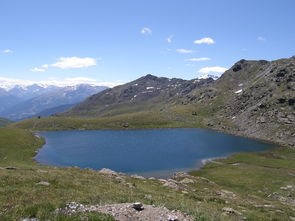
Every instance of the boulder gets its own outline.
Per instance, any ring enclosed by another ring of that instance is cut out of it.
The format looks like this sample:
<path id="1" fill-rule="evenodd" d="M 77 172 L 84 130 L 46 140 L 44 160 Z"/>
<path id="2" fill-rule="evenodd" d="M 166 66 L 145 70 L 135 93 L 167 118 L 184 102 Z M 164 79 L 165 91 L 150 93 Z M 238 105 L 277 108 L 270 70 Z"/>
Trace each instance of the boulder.
<path id="1" fill-rule="evenodd" d="M 5 167 L 6 170 L 16 170 L 18 168 L 10 166 L 9 167 Z"/>
<path id="2" fill-rule="evenodd" d="M 191 176 L 187 173 L 185 172 L 177 172 L 173 174 L 173 179 L 184 178 L 189 178 L 193 176 Z"/>
<path id="3" fill-rule="evenodd" d="M 169 215 L 168 214 L 168 218 L 167 221 L 178 221 L 179 220 L 177 216 Z"/>
<path id="4" fill-rule="evenodd" d="M 140 211 L 144 210 L 143 204 L 139 202 L 135 202 L 137 203 L 133 203 L 132 208 L 138 211 Z"/>
<path id="5" fill-rule="evenodd" d="M 165 187 L 171 188 L 172 189 L 179 190 L 180 188 L 176 181 L 168 180 L 162 185 Z"/>
<path id="6" fill-rule="evenodd" d="M 112 170 L 107 168 L 104 168 L 100 170 L 99 173 L 104 175 L 113 176 L 118 176 L 118 173 Z"/>
<path id="7" fill-rule="evenodd" d="M 49 186 L 50 184 L 50 183 L 45 181 L 41 181 L 36 184 L 37 185 Z"/>
<path id="8" fill-rule="evenodd" d="M 188 178 L 184 178 L 184 179 L 180 181 L 180 183 L 185 184 L 190 184 L 194 183 L 194 180 Z"/>
<path id="9" fill-rule="evenodd" d="M 144 180 L 146 179 L 142 176 L 140 176 L 136 174 L 135 175 L 131 175 L 132 178 Z"/>
<path id="10" fill-rule="evenodd" d="M 233 209 L 228 207 L 225 207 L 221 210 L 223 211 L 225 215 L 232 215 L 236 214 L 237 215 L 241 215 L 241 213 Z"/>

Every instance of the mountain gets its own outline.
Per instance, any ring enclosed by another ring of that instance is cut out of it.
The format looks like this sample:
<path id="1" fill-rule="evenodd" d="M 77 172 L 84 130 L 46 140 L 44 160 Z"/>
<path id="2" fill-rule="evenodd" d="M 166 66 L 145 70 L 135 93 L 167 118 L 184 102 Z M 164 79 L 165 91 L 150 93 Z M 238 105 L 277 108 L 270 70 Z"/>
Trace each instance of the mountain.
<path id="1" fill-rule="evenodd" d="M 7 90 L 9 93 L 10 94 L 19 98 L 23 100 L 27 100 L 39 96 L 43 94 L 50 93 L 56 91 L 60 89 L 60 87 L 53 85 L 47 85 L 37 84 L 34 84 L 30 85 L 16 85 L 13 87 Z"/>
<path id="2" fill-rule="evenodd" d="M 0 108 L 0 112 L 4 111 L 4 110 L 13 106 L 23 101 L 22 100 L 22 99 L 16 96 L 11 94 L 5 90 L 1 88 L 0 89 L 0 101 L 1 105 Z"/>
<path id="3" fill-rule="evenodd" d="M 149 74 L 129 83 L 112 88 L 91 96 L 88 99 L 67 111 L 57 115 L 60 116 L 79 116 L 83 117 L 88 116 L 88 117 L 103 116 L 112 116 L 124 113 L 132 113 L 145 110 L 159 110 L 164 108 L 166 103 L 167 104 L 173 103 L 174 101 L 184 97 L 194 90 L 208 85 L 214 81 L 212 78 L 204 79 L 183 80 L 175 78 L 171 79 L 162 77 L 160 78 Z"/>
<path id="4" fill-rule="evenodd" d="M 47 93 L 55 91 L 60 89 L 60 87 L 52 85 L 30 84 L 32 85 L 16 84 L 9 84 L 11 83 L 0 79 L 0 103 L 1 101 L 0 113 L 16 105 L 25 101 L 41 95 Z"/>
<path id="5" fill-rule="evenodd" d="M 61 87 L 55 86 L 49 86 L 43 87 L 39 85 L 35 84 L 26 87 L 18 85 L 12 88 L 8 91 L 2 90 L 5 96 L 0 96 L 0 100 L 5 98 L 7 101 L 11 97 L 15 98 L 15 102 L 12 103 L 1 109 L 0 116 L 11 119 L 16 120 L 27 118 L 34 116 L 38 113 L 46 110 L 51 109 L 47 114 L 57 113 L 53 110 L 60 111 L 64 111 L 64 108 L 58 108 L 59 106 L 66 105 L 72 105 L 80 102 L 92 95 L 106 89 L 108 87 L 100 86 L 96 86 L 85 84 L 76 85 L 72 86 Z"/>
<path id="6" fill-rule="evenodd" d="M 154 111 L 150 114 L 157 114 L 166 122 L 181 122 L 185 125 L 196 125 L 234 134 L 278 142 L 294 146 L 295 142 L 295 56 L 288 59 L 281 59 L 273 61 L 253 61 L 241 60 L 236 63 L 219 78 L 215 81 L 211 78 L 188 80 L 161 78 L 149 75 L 129 83 L 96 94 L 69 110 L 55 116 L 72 117 L 108 117 L 110 121 L 116 121 L 117 117 L 129 114 L 137 115 L 144 112 Z M 129 124 L 136 123 L 130 121 Z"/>
<path id="7" fill-rule="evenodd" d="M 240 135 L 252 137 L 287 144 L 291 146 L 295 146 L 295 56 L 288 59 L 282 59 L 269 62 L 264 60 L 254 61 L 241 60 L 233 65 L 234 66 L 224 73 L 219 79 L 209 86 L 200 90 L 196 90 L 189 94 L 183 102 L 191 104 L 197 109 L 203 107 L 213 115 L 207 117 L 206 124 L 210 128 Z"/>

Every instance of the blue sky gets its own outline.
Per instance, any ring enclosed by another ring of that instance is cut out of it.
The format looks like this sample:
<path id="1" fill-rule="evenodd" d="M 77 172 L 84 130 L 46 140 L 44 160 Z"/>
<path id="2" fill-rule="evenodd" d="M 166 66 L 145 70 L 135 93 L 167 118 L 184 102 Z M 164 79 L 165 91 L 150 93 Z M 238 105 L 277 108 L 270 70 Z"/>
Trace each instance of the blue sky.
<path id="1" fill-rule="evenodd" d="M 188 0 L 41 0 L 0 0 L 0 77 L 39 81 L 89 78 L 101 82 L 127 82 L 149 73 L 161 76 L 189 79 L 195 78 L 208 72 L 221 71 L 231 67 L 238 59 L 261 59 L 272 60 L 295 55 L 295 0 L 289 0 Z"/>

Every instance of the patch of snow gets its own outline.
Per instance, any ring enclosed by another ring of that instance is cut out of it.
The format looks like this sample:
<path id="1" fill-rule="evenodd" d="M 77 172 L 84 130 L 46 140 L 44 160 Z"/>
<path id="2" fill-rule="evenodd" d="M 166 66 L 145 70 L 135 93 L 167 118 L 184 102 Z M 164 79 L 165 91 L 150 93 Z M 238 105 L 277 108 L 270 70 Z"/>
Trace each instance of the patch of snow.
<path id="1" fill-rule="evenodd" d="M 135 94 L 133 98 L 136 98 L 138 96 L 136 95 Z"/>
<path id="2" fill-rule="evenodd" d="M 233 92 L 237 94 L 242 92 L 243 90 L 244 89 L 240 89 L 240 90 Z"/>
<path id="3" fill-rule="evenodd" d="M 133 86 L 138 86 L 138 84 L 134 84 Z"/>
<path id="4" fill-rule="evenodd" d="M 146 87 L 146 90 L 153 89 L 155 87 Z"/>
<path id="5" fill-rule="evenodd" d="M 243 85 L 242 83 L 237 86 L 241 87 L 243 86 Z"/>

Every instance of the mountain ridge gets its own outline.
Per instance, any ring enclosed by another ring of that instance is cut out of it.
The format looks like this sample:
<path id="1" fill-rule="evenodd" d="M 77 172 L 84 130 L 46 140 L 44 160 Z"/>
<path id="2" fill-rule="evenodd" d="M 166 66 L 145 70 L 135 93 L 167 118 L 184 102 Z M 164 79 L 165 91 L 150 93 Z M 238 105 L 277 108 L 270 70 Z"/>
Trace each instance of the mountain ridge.
<path id="1" fill-rule="evenodd" d="M 62 116 L 67 115 L 76 116 L 77 114 L 81 116 L 85 114 L 89 115 L 86 110 L 93 108 L 98 110 L 93 111 L 92 116 L 106 116 L 115 115 L 119 112 L 117 108 L 120 106 L 128 107 L 136 112 L 142 103 L 153 109 L 157 107 L 159 103 L 165 104 L 171 102 L 175 96 L 183 97 L 194 89 L 202 87 L 209 84 L 214 81 L 212 78 L 186 80 L 175 78 L 170 79 L 163 77 L 159 77 L 149 74 L 138 79 L 122 85 L 120 85 L 97 94 L 93 95 L 81 103 L 67 111 L 65 113 L 57 114 L 57 116 Z"/>

